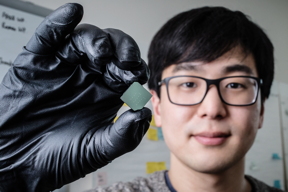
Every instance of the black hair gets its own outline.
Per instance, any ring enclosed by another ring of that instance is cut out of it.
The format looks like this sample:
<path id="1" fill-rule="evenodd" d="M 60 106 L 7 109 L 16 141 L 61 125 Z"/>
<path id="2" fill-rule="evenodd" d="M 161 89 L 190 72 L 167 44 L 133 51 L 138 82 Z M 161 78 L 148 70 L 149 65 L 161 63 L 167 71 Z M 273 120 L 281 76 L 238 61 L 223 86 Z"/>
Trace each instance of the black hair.
<path id="1" fill-rule="evenodd" d="M 239 11 L 232 11 L 223 7 L 202 7 L 183 12 L 168 20 L 156 34 L 152 40 L 148 53 L 148 64 L 151 74 L 148 84 L 149 89 L 155 90 L 159 96 L 161 92 L 157 82 L 161 81 L 161 76 L 164 69 L 173 64 L 179 64 L 183 62 L 196 61 L 210 62 L 218 58 L 232 49 L 240 45 L 245 55 L 252 54 L 254 57 L 258 74 L 263 81 L 263 85 L 261 88 L 261 97 L 262 101 L 269 96 L 274 74 L 274 49 L 272 44 L 265 32 L 256 24 L 250 20 L 250 18 Z"/>

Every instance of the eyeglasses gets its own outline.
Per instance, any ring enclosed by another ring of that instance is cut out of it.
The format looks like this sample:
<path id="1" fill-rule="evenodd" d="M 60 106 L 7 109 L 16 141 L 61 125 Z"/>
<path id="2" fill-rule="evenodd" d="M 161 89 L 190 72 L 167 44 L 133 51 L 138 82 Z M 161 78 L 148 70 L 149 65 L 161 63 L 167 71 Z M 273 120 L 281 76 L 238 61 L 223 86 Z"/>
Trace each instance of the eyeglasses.
<path id="1" fill-rule="evenodd" d="M 168 77 L 157 83 L 159 87 L 165 83 L 168 96 L 171 103 L 178 105 L 182 105 L 187 106 L 196 105 L 202 102 L 207 94 L 209 89 L 210 85 L 214 85 L 217 87 L 218 93 L 222 102 L 228 105 L 237 106 L 246 106 L 251 105 L 255 103 L 257 99 L 259 91 L 259 88 L 262 84 L 262 79 L 257 78 L 249 76 L 230 76 L 217 79 L 206 79 L 201 77 L 193 76 L 171 76 L 173 77 Z"/>

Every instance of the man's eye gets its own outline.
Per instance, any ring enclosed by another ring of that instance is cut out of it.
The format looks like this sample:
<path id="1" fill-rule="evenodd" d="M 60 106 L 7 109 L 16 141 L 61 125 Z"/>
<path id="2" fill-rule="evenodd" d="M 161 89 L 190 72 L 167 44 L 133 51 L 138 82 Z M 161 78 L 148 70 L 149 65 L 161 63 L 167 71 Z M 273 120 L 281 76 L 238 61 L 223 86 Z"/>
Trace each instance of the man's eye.
<path id="1" fill-rule="evenodd" d="M 238 83 L 230 83 L 225 87 L 235 89 L 239 88 L 237 89 L 241 88 L 245 88 L 244 87 L 242 84 Z"/>
<path id="2" fill-rule="evenodd" d="M 196 84 L 193 82 L 184 82 L 186 83 L 182 83 L 181 86 L 185 87 L 190 88 L 196 87 Z"/>

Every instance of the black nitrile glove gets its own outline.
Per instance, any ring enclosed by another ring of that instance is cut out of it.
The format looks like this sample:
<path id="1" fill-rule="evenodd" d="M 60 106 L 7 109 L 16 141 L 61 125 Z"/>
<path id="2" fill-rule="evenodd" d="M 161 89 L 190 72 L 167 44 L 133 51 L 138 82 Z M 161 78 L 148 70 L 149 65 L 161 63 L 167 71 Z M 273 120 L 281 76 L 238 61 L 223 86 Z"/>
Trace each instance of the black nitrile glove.
<path id="1" fill-rule="evenodd" d="M 102 30 L 94 26 L 85 24 L 77 26 L 84 14 L 80 4 L 66 4 L 53 12 L 42 22 L 29 42 L 6 75 L 0 87 L 0 192 L 46 192 L 60 187 L 102 167 L 121 155 L 134 149 L 140 142 L 148 128 L 151 117 L 151 111 L 146 108 L 135 112 L 130 110 L 121 115 L 114 125 L 113 120 L 123 103 L 120 98 L 123 92 L 135 81 L 144 84 L 148 78 L 148 69 L 144 61 L 140 57 L 139 48 L 132 38 L 118 30 L 112 29 Z"/>

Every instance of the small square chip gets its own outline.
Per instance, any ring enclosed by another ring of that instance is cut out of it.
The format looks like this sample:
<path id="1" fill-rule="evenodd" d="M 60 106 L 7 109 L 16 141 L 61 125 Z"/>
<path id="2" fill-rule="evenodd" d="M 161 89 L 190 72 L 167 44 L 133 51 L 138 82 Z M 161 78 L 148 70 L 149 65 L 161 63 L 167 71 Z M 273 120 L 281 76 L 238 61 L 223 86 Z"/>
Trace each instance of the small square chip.
<path id="1" fill-rule="evenodd" d="M 142 109 L 150 99 L 152 96 L 142 85 L 137 82 L 134 82 L 124 93 L 121 97 L 120 99 L 128 105 L 134 111 Z"/>

